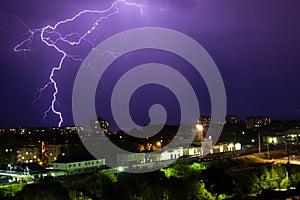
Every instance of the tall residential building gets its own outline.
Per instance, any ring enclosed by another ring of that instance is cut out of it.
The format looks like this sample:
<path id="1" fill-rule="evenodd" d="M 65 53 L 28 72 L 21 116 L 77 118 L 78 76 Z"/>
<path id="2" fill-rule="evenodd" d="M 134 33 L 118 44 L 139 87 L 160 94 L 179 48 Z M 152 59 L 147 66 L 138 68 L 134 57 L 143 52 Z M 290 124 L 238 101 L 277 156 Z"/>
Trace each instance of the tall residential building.
<path id="1" fill-rule="evenodd" d="M 246 119 L 246 128 L 249 129 L 253 129 L 265 127 L 270 125 L 271 121 L 270 117 L 264 116 L 251 116 Z"/>
<path id="2" fill-rule="evenodd" d="M 38 162 L 38 161 L 40 154 L 39 148 L 35 146 L 26 146 L 28 147 L 23 147 L 18 149 L 17 152 L 17 162 L 20 163 L 27 163 Z"/>
<path id="3" fill-rule="evenodd" d="M 55 161 L 57 160 L 59 156 L 64 156 L 65 153 L 63 152 L 61 152 L 61 150 L 64 145 L 62 144 L 47 144 L 46 147 L 47 145 L 48 155 L 48 164 L 50 164 L 50 165 Z"/>

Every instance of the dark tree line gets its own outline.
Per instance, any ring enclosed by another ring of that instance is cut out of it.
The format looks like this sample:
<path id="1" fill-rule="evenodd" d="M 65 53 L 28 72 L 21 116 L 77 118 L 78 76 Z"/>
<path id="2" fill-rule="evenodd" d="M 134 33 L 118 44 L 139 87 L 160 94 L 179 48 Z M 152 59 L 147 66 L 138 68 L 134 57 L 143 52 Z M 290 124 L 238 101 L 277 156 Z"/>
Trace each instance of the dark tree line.
<path id="1" fill-rule="evenodd" d="M 300 189 L 300 168 L 297 166 L 268 164 L 269 165 L 258 165 L 245 173 L 229 175 L 227 170 L 234 166 L 243 164 L 231 159 L 226 161 L 220 161 L 208 164 L 195 163 L 188 165 L 175 165 L 158 171 L 140 174 L 121 173 L 117 175 L 110 174 L 100 171 L 94 173 L 77 175 L 52 179 L 43 179 L 38 183 L 27 185 L 19 192 L 15 195 L 13 199 L 21 200 L 30 199 L 77 199 L 79 196 L 97 200 L 180 200 L 184 199 L 189 200 L 215 200 L 231 198 L 239 199 L 243 199 L 248 196 L 256 196 L 261 194 L 265 191 L 273 191 L 277 189 L 285 189 L 293 187 Z"/>

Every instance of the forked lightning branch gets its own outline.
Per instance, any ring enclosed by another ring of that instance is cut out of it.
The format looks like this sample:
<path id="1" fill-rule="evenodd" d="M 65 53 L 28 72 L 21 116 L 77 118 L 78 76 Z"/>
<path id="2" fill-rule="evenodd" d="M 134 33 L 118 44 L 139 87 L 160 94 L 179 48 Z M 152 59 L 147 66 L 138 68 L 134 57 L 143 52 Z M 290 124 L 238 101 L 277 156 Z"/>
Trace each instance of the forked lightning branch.
<path id="1" fill-rule="evenodd" d="M 92 43 L 86 39 L 93 31 L 100 27 L 102 21 L 107 20 L 120 12 L 120 4 L 127 6 L 134 7 L 139 10 L 142 15 L 144 7 L 141 4 L 129 2 L 126 0 L 115 0 L 109 8 L 102 10 L 84 10 L 80 12 L 71 18 L 66 19 L 58 22 L 54 25 L 48 25 L 44 27 L 36 29 L 29 29 L 29 36 L 24 40 L 20 43 L 14 47 L 14 51 L 19 52 L 30 52 L 32 47 L 34 38 L 37 37 L 47 46 L 54 49 L 61 54 L 61 57 L 58 65 L 53 67 L 49 76 L 49 81 L 42 87 L 37 91 L 35 96 L 34 102 L 39 100 L 41 96 L 45 89 L 49 87 L 53 87 L 54 91 L 52 94 L 52 98 L 51 103 L 48 108 L 44 113 L 43 119 L 47 117 L 49 112 L 52 112 L 57 115 L 59 119 L 58 126 L 60 127 L 64 121 L 62 112 L 57 108 L 58 101 L 57 96 L 59 92 L 59 86 L 55 79 L 55 73 L 62 69 L 65 61 L 68 58 L 82 61 L 78 57 L 68 54 L 59 44 L 63 44 L 72 46 L 81 44 L 84 40 Z M 78 32 L 72 32 L 65 34 L 61 33 L 58 29 L 63 27 L 68 24 L 72 23 L 83 15 L 87 14 L 99 16 L 93 23 L 91 27 L 83 33 L 79 34 Z M 53 35 L 56 37 L 51 37 L 48 35 Z"/>

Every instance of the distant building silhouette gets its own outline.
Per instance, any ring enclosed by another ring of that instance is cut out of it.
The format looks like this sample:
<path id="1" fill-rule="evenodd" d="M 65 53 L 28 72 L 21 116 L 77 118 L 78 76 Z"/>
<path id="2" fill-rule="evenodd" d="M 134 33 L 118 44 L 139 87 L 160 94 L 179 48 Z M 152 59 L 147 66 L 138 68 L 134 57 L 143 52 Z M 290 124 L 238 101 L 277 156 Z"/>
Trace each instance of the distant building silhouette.
<path id="1" fill-rule="evenodd" d="M 225 120 L 227 124 L 239 124 L 240 122 L 240 117 L 239 116 L 229 115 L 227 116 L 226 116 Z"/>
<path id="2" fill-rule="evenodd" d="M 246 128 L 249 129 L 255 129 L 265 127 L 270 125 L 271 121 L 270 117 L 264 116 L 251 116 L 246 119 Z"/>

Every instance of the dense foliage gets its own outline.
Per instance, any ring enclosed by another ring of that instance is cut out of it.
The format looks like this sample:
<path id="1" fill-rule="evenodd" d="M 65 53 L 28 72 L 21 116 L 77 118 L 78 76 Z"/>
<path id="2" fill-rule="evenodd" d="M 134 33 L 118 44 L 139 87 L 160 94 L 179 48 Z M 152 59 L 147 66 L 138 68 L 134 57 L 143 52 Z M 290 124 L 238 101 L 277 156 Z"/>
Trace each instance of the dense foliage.
<path id="1" fill-rule="evenodd" d="M 178 200 L 194 200 L 237 199 L 242 199 L 248 196 L 255 196 L 259 195 L 264 191 L 272 191 L 290 188 L 299 188 L 300 184 L 300 169 L 298 166 L 267 164 L 246 165 L 243 162 L 230 159 L 228 160 L 223 160 L 208 164 L 199 163 L 175 165 L 155 172 L 140 174 L 121 173 L 116 175 L 110 174 L 100 171 L 94 173 L 88 174 L 70 176 L 62 178 L 49 179 L 43 179 L 38 183 L 27 185 L 13 197 L 15 199 L 76 199 L 80 198 L 108 200 Z M 233 171 L 238 169 L 243 171 Z"/>

